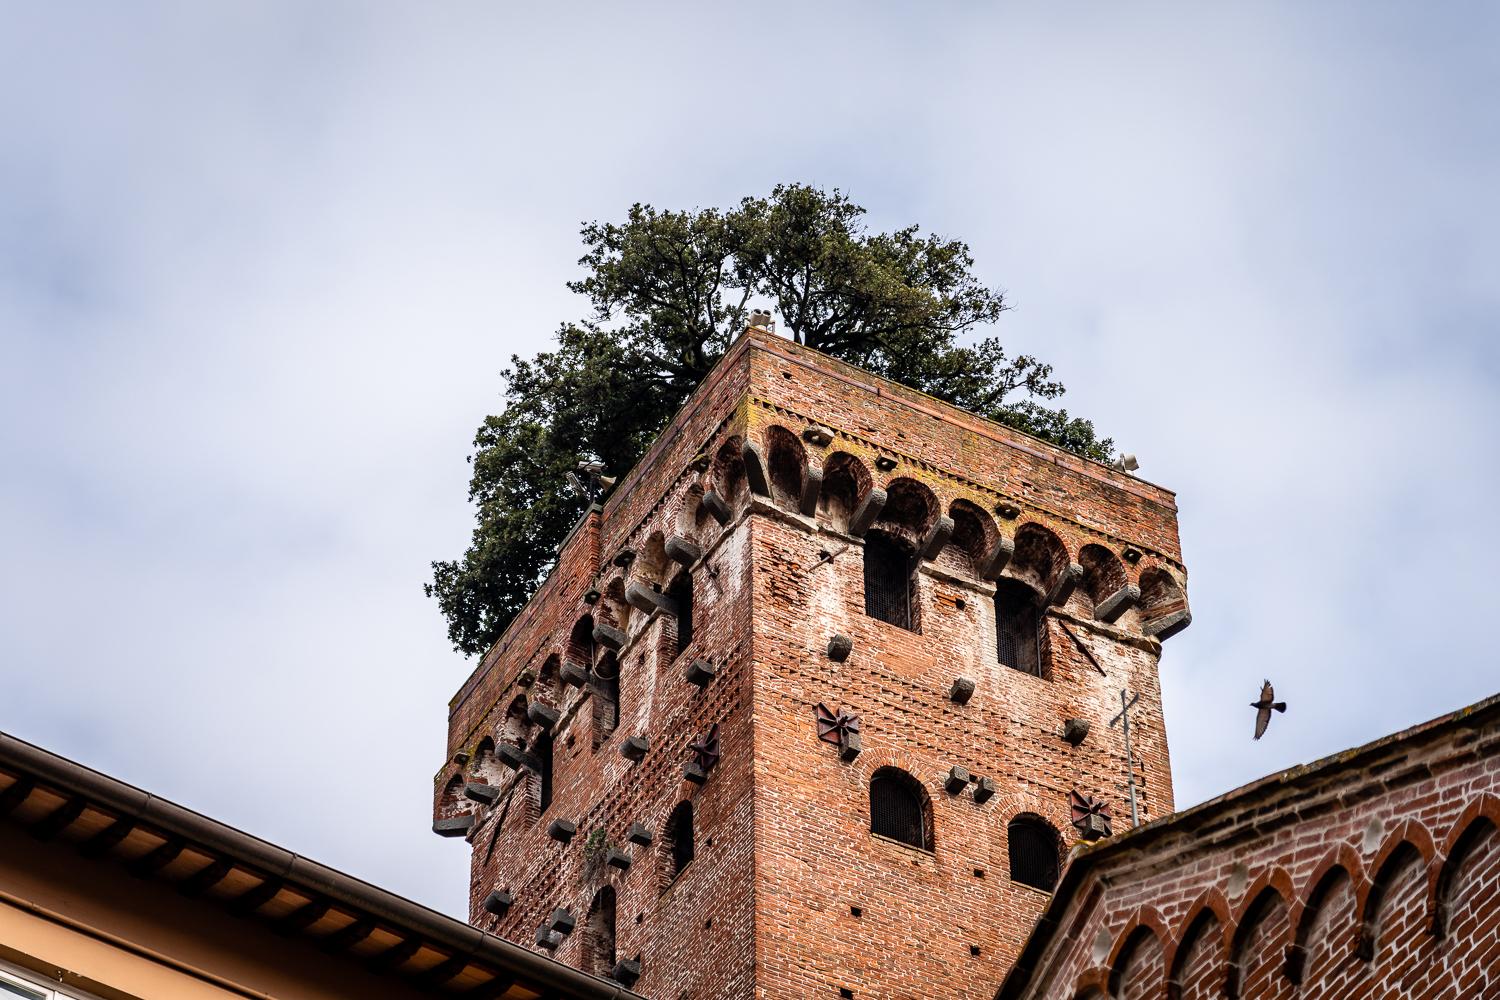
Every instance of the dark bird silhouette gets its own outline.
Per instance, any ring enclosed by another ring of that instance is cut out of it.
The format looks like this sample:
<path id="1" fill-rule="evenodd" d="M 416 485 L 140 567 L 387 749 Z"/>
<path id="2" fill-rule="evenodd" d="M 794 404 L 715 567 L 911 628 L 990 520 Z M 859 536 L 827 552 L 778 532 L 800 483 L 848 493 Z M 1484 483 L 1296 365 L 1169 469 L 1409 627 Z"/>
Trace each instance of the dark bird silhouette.
<path id="1" fill-rule="evenodd" d="M 1260 698 L 1257 702 L 1249 704 L 1257 710 L 1254 739 L 1259 740 L 1267 729 L 1271 716 L 1272 710 L 1284 713 L 1287 707 L 1285 702 L 1278 702 L 1274 700 L 1274 688 L 1269 680 L 1264 680 Z"/>

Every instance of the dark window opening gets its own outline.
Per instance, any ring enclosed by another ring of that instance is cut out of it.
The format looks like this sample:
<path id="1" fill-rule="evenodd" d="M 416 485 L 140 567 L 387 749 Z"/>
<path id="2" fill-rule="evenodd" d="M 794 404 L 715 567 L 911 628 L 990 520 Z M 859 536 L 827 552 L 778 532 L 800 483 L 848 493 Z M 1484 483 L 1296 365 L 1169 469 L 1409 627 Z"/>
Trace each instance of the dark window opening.
<path id="1" fill-rule="evenodd" d="M 620 714 L 620 673 L 619 662 L 613 651 L 607 651 L 595 666 L 591 683 L 594 703 L 592 708 L 593 724 L 593 746 L 596 750 L 611 736 L 618 726 Z"/>
<path id="2" fill-rule="evenodd" d="M 694 625 L 693 584 L 690 574 L 685 571 L 677 576 L 669 587 L 667 595 L 676 606 L 676 654 L 680 654 L 692 642 Z"/>
<path id="3" fill-rule="evenodd" d="M 871 532 L 867 537 L 864 550 L 864 571 L 865 613 L 869 616 L 904 629 L 915 631 L 912 596 L 914 567 L 911 551 L 897 540 L 879 532 Z"/>
<path id="4" fill-rule="evenodd" d="M 693 859 L 695 855 L 693 809 L 691 802 L 684 801 L 677 806 L 670 815 L 665 828 L 663 845 L 666 863 L 664 868 L 663 889 L 670 885 L 681 873 Z"/>
<path id="5" fill-rule="evenodd" d="M 537 760 L 539 769 L 538 778 L 539 787 L 538 804 L 538 814 L 544 813 L 551 804 L 553 795 L 553 738 L 550 732 L 543 732 L 535 741 L 532 751 Z"/>
<path id="6" fill-rule="evenodd" d="M 1010 876 L 1013 881 L 1050 892 L 1056 887 L 1059 871 L 1059 844 L 1057 832 L 1041 817 L 1023 815 L 1011 820 L 1008 829 Z"/>
<path id="7" fill-rule="evenodd" d="M 1018 581 L 1002 578 L 997 583 L 995 598 L 997 657 L 1002 665 L 1039 677 L 1044 676 L 1040 655 L 1041 611 L 1036 594 L 1030 587 Z"/>
<path id="8" fill-rule="evenodd" d="M 926 795 L 918 782 L 907 773 L 895 768 L 882 768 L 875 773 L 870 784 L 871 831 L 875 834 L 893 839 L 924 850 L 931 850 L 931 845 L 926 812 Z"/>

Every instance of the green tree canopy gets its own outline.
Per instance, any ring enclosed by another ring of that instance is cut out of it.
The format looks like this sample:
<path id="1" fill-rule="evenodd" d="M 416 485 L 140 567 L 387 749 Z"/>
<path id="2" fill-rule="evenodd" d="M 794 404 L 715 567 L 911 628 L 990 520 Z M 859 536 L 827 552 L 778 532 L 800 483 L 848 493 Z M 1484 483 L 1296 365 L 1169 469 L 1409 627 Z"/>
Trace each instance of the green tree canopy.
<path id="1" fill-rule="evenodd" d="M 637 203 L 622 223 L 588 223 L 582 228 L 584 277 L 568 285 L 590 302 L 587 315 L 558 329 L 556 348 L 528 360 L 515 356 L 503 372 L 505 409 L 478 428 L 469 494 L 478 511 L 470 548 L 457 560 L 435 562 L 427 593 L 438 600 L 455 650 L 479 655 L 494 642 L 544 577 L 559 545 L 589 500 L 569 485 L 567 474 L 585 460 L 600 460 L 615 476 L 625 474 L 744 327 L 751 307 L 767 307 L 777 316 L 779 331 L 806 345 L 1094 459 L 1108 460 L 1113 442 L 1098 438 L 1091 423 L 1046 404 L 1064 393 L 1050 366 L 1028 355 L 1009 356 L 996 337 L 978 335 L 1007 309 L 1003 294 L 978 280 L 967 245 L 911 228 L 873 234 L 863 225 L 864 210 L 841 192 L 786 184 L 728 210 L 663 211 Z"/>

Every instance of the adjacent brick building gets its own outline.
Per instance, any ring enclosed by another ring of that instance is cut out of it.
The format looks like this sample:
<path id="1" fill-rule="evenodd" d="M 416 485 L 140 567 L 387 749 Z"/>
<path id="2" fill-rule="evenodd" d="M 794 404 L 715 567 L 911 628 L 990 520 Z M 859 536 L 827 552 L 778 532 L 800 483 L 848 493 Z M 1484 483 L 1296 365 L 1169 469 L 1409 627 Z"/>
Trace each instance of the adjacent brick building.
<path id="1" fill-rule="evenodd" d="M 1021 957 L 997 995 L 998 1000 L 1072 1000 L 1242 997 L 1255 1000 L 1485 1000 L 1500 996 L 1500 709 L 1499 697 L 1366 746 L 1267 778 L 1182 813 L 1078 851 Z"/>
<path id="2" fill-rule="evenodd" d="M 471 921 L 656 998 L 926 997 L 942 1000 L 988 996 L 1017 958 L 1080 828 L 1128 817 L 1124 732 L 1109 722 L 1132 695 L 1130 770 L 1143 823 L 1172 813 L 1171 773 L 1156 674 L 1163 641 L 1190 622 L 1173 494 L 752 328 L 738 341 L 603 506 L 589 511 L 563 546 L 553 573 L 451 701 L 447 762 L 435 779 L 435 830 L 466 837 L 472 850 Z"/>

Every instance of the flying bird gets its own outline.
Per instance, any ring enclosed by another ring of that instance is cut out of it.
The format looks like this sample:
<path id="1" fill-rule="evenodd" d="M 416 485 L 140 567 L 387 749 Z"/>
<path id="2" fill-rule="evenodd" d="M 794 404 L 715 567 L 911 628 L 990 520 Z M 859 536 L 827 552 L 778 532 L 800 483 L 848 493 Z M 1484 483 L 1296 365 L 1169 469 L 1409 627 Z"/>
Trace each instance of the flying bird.
<path id="1" fill-rule="evenodd" d="M 1274 688 L 1269 680 L 1264 680 L 1260 698 L 1261 699 L 1249 705 L 1257 709 L 1254 739 L 1259 740 L 1267 729 L 1271 716 L 1272 710 L 1284 713 L 1286 709 L 1286 703 L 1274 701 Z"/>

